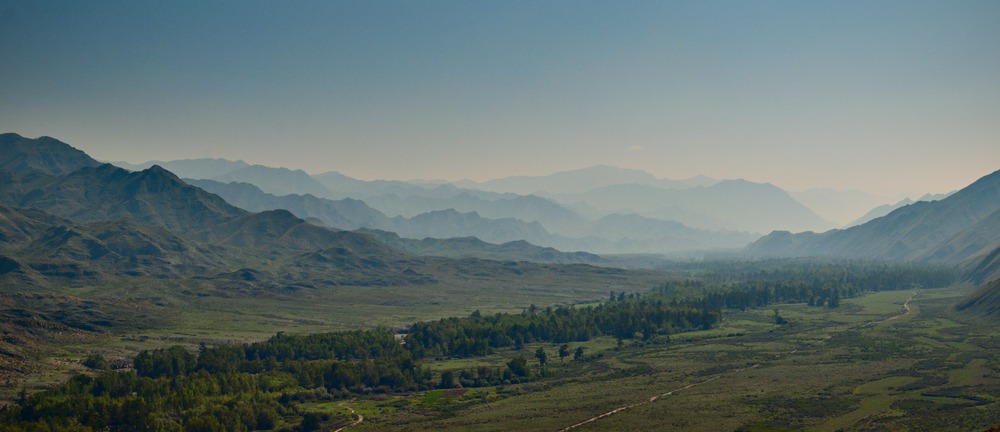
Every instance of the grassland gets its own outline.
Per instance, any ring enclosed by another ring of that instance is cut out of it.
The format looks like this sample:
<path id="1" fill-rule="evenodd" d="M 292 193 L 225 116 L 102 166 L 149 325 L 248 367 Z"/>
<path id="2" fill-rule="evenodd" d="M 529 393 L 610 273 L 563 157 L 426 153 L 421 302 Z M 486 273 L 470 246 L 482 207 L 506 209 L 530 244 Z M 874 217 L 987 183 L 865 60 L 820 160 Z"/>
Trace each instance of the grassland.
<path id="1" fill-rule="evenodd" d="M 658 337 L 650 342 L 619 341 L 606 337 L 569 345 L 570 353 L 583 346 L 585 355 L 581 361 L 558 357 L 558 344 L 528 344 L 520 351 L 505 349 L 486 357 L 436 360 L 426 364 L 436 373 L 503 364 L 517 356 L 524 356 L 539 370 L 532 354 L 541 346 L 550 354 L 545 378 L 524 384 L 316 402 L 308 409 L 328 414 L 324 426 L 359 430 L 583 431 L 604 430 L 779 431 L 783 430 L 850 431 L 899 430 L 954 431 L 983 430 L 1000 423 L 1000 326 L 983 318 L 955 311 L 954 304 L 968 292 L 960 286 L 954 288 L 880 292 L 842 301 L 840 308 L 811 307 L 801 304 L 777 306 L 788 325 L 775 325 L 774 308 L 726 311 L 722 325 L 714 329 Z M 112 359 L 128 357 L 139 350 L 173 344 L 213 343 L 262 339 L 279 331 L 312 332 L 378 326 L 398 327 L 419 320 L 466 315 L 478 308 L 484 313 L 521 310 L 525 304 L 551 305 L 603 299 L 609 291 L 644 291 L 669 275 L 635 272 L 627 277 L 582 275 L 554 281 L 551 274 L 527 275 L 515 281 L 483 278 L 387 290 L 372 286 L 238 296 L 192 282 L 184 288 L 156 280 L 111 286 L 66 288 L 58 294 L 77 299 L 94 313 L 111 313 L 100 305 L 120 304 L 123 316 L 142 316 L 135 328 L 117 327 L 102 335 L 89 334 L 48 346 L 38 357 L 40 366 L 25 386 L 34 389 L 65 380 L 69 374 L 84 370 L 78 361 L 85 353 L 97 351 Z M 11 398 L 20 387 L 9 386 L 6 395 Z"/>
<path id="2" fill-rule="evenodd" d="M 263 340 L 279 332 L 307 333 L 378 327 L 401 328 L 418 321 L 468 315 L 478 309 L 484 313 L 519 312 L 528 305 L 549 306 L 607 299 L 609 291 L 644 292 L 673 275 L 664 272 L 618 271 L 586 266 L 531 265 L 517 273 L 497 274 L 492 266 L 479 267 L 472 261 L 461 262 L 463 271 L 441 271 L 442 278 L 438 283 L 403 286 L 341 286 L 316 289 L 301 288 L 278 291 L 257 289 L 250 284 L 221 285 L 215 282 L 195 279 L 171 280 L 148 278 L 126 278 L 106 284 L 59 288 L 53 291 L 26 293 L 6 290 L 0 304 L 5 310 L 0 316 L 31 306 L 34 314 L 94 320 L 108 323 L 107 327 L 93 333 L 67 327 L 40 329 L 20 340 L 30 340 L 31 350 L 15 353 L 22 360 L 0 372 L 0 402 L 13 399 L 22 387 L 32 391 L 49 387 L 85 370 L 79 363 L 88 354 L 97 352 L 112 361 L 125 361 L 140 351 L 178 344 L 191 346 Z M 2 304 L 22 297 L 22 303 Z M 2 348 L 23 349 L 17 343 Z M 25 332 L 23 326 L 11 330 Z"/>
<path id="3" fill-rule="evenodd" d="M 984 430 L 1000 421 L 1000 330 L 995 324 L 954 312 L 953 304 L 966 292 L 957 288 L 931 290 L 880 292 L 844 301 L 841 308 L 834 309 L 789 305 L 779 307 L 789 325 L 773 325 L 773 309 L 729 313 L 720 328 L 685 334 L 647 344 L 628 343 L 619 350 L 614 340 L 602 338 L 585 343 L 587 361 L 558 361 L 556 345 L 544 345 L 549 354 L 548 378 L 526 384 L 449 393 L 444 392 L 344 402 L 365 415 L 365 421 L 349 430 L 465 430 L 482 431 L 533 430 L 613 430 L 772 431 L 782 430 L 851 431 L 886 430 Z M 538 346 L 526 346 L 523 352 L 505 351 L 488 358 L 439 361 L 430 365 L 436 370 L 460 369 L 479 364 L 497 364 L 516 355 L 530 356 Z"/>

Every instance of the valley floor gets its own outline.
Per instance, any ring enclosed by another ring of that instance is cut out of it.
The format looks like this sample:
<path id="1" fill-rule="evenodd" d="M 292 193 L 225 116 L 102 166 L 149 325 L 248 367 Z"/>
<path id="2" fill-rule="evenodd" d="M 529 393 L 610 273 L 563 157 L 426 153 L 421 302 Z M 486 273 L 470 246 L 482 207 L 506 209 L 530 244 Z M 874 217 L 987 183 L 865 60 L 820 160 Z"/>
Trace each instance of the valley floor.
<path id="1" fill-rule="evenodd" d="M 730 313 L 719 329 L 675 335 L 669 343 L 626 344 L 619 351 L 612 340 L 600 339 L 583 344 L 593 361 L 550 363 L 551 378 L 529 384 L 463 391 L 437 391 L 419 395 L 347 401 L 339 406 L 355 408 L 366 419 L 349 430 L 383 430 L 564 431 L 609 430 L 772 431 L 776 430 L 855 431 L 896 430 L 958 431 L 983 430 L 1000 423 L 1000 329 L 994 324 L 954 312 L 953 304 L 966 292 L 953 289 L 883 292 L 845 301 L 841 308 L 831 309 L 792 305 L 779 306 L 789 325 L 773 325 L 772 309 Z M 430 365 L 441 369 L 467 367 L 452 360 Z M 556 346 L 544 346 L 553 353 Z"/>
<path id="2" fill-rule="evenodd" d="M 982 431 L 1000 425 L 1000 328 L 995 321 L 956 311 L 954 305 L 969 292 L 961 287 L 944 288 L 878 292 L 843 300 L 839 308 L 815 307 L 799 304 L 726 312 L 722 324 L 714 329 L 660 336 L 646 342 L 601 337 L 585 342 L 567 344 L 570 353 L 583 346 L 585 352 L 580 361 L 556 356 L 560 345 L 531 343 L 518 350 L 506 348 L 484 357 L 428 360 L 424 363 L 437 376 L 444 372 L 502 365 L 518 356 L 528 357 L 534 371 L 541 372 L 532 354 L 541 347 L 550 354 L 543 378 L 527 383 L 492 387 L 443 389 L 403 395 L 375 395 L 345 399 L 304 400 L 302 409 L 328 414 L 323 430 L 366 431 L 460 430 L 465 431 L 629 431 L 652 430 L 713 431 L 771 431 L 794 430 L 835 431 Z M 40 354 L 44 374 L 25 384 L 29 391 L 66 380 L 70 373 L 87 370 L 79 362 L 80 354 L 96 350 L 112 358 L 150 347 L 216 337 L 259 338 L 298 314 L 293 309 L 269 314 L 240 303 L 198 298 L 200 308 L 167 320 L 171 327 L 93 339 L 67 340 L 61 350 Z M 236 333 L 239 311 L 258 320 L 259 328 Z M 304 322 L 299 325 L 325 327 L 347 316 L 331 316 L 327 322 Z M 431 313 L 427 310 L 385 305 L 396 312 Z M 370 297 L 367 320 L 379 320 Z M 210 319 L 207 306 L 216 303 L 220 315 Z M 7 398 L 14 399 L 20 386 L 7 388 Z M 775 307 L 788 323 L 775 324 Z M 461 313 L 462 304 L 448 304 L 449 311 Z M 167 328 L 188 329 L 170 338 Z M 603 289 L 590 286 L 585 295 L 595 295 Z M 212 327 L 232 317 L 231 327 Z M 409 318 L 384 314 L 381 319 L 401 320 Z M 302 316 L 323 316 L 312 309 Z M 334 306 L 329 313 L 345 313 Z"/>

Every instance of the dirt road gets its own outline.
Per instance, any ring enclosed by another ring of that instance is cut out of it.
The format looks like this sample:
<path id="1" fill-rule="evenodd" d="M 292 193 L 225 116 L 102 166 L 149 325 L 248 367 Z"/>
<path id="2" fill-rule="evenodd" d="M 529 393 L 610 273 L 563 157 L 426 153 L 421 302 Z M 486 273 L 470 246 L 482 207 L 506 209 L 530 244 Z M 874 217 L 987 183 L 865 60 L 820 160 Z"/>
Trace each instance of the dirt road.
<path id="1" fill-rule="evenodd" d="M 353 423 L 347 426 L 342 427 L 334 431 L 335 432 L 340 432 L 350 427 L 355 426 L 363 422 L 364 418 L 361 414 L 357 413 L 353 408 L 347 407 L 347 409 L 351 411 L 351 413 L 357 416 L 357 420 Z"/>

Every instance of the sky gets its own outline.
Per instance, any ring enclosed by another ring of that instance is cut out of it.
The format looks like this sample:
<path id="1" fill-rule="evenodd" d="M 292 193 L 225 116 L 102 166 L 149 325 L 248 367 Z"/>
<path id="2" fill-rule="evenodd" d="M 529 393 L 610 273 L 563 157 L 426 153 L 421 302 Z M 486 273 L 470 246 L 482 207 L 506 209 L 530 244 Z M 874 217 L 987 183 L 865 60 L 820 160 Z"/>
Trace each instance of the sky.
<path id="1" fill-rule="evenodd" d="M 489 179 L 517 175 L 539 175 L 602 164 L 644 170 L 662 178 L 682 179 L 698 175 L 769 182 L 791 191 L 814 188 L 855 189 L 882 195 L 937 193 L 958 189 L 1000 168 L 1000 1 L 830 1 L 506 1 L 22 1 L 0 0 L 0 131 L 59 138 L 101 160 L 133 162 L 218 157 L 315 172 L 338 171 L 361 179 Z"/>

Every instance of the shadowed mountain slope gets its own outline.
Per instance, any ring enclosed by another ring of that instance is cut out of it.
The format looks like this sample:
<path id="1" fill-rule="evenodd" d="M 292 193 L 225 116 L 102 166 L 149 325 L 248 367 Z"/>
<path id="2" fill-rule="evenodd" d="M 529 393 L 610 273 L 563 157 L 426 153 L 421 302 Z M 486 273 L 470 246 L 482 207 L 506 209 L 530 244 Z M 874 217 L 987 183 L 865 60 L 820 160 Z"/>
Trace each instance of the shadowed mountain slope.
<path id="1" fill-rule="evenodd" d="M 157 166 L 138 172 L 132 172 L 107 164 L 91 168 L 84 168 L 65 176 L 53 177 L 15 177 L 5 184 L 0 184 L 0 193 L 8 205 L 24 208 L 33 207 L 76 222 L 87 222 L 130 218 L 141 223 L 162 227 L 178 233 L 190 233 L 245 213 L 217 196 L 185 183 L 171 173 Z"/>
<path id="2" fill-rule="evenodd" d="M 186 183 L 158 165 L 136 173 L 105 164 L 81 169 L 66 175 L 56 176 L 33 172 L 23 174 L 0 170 L 0 205 L 0 218 L 9 223 L 0 230 L 0 253 L 4 254 L 7 267 L 33 270 L 45 276 L 67 278 L 79 281 L 85 277 L 92 279 L 105 274 L 137 276 L 201 276 L 240 266 L 265 266 L 276 258 L 290 265 L 304 252 L 335 250 L 342 258 L 324 263 L 328 270 L 338 269 L 338 264 L 377 261 L 392 263 L 407 257 L 404 253 L 394 250 L 363 234 L 339 231 L 310 224 L 284 210 L 250 213 L 231 205 L 218 196 Z M 32 157 L 13 151 L 0 155 L 0 163 Z M 352 280 L 359 282 L 373 275 L 352 275 Z M 18 151 L 30 153 L 38 149 L 27 147 Z"/>
<path id="3" fill-rule="evenodd" d="M 833 230 L 820 234 L 813 233 L 793 234 L 786 232 L 775 232 L 759 240 L 748 247 L 749 254 L 760 256 L 822 256 L 895 260 L 922 260 L 956 264 L 978 252 L 1000 238 L 999 214 L 995 214 L 1000 208 L 1000 170 L 983 177 L 967 187 L 940 201 L 915 203 L 898 209 L 885 216 L 861 225 L 842 230 Z"/>
<path id="4" fill-rule="evenodd" d="M 967 311 L 976 314 L 987 316 L 993 318 L 1000 317 L 1000 279 L 996 279 L 971 295 L 957 306 L 959 310 Z"/>
<path id="5" fill-rule="evenodd" d="M 977 284 L 982 284 L 994 280 L 1000 279 L 1000 242 L 996 242 L 993 249 L 985 253 L 971 257 L 962 263 L 961 267 L 966 275 L 966 279 Z"/>
<path id="6" fill-rule="evenodd" d="M 0 154 L 5 155 L 0 161 L 0 171 L 15 173 L 40 173 L 50 175 L 61 175 L 76 171 L 82 168 L 99 166 L 101 163 L 93 159 L 83 152 L 53 138 L 47 137 L 42 137 L 35 139 L 26 138 L 14 133 L 0 134 Z"/>
<path id="7" fill-rule="evenodd" d="M 184 238 L 162 228 L 141 224 L 129 219 L 102 221 L 78 224 L 32 209 L 17 209 L 0 205 L 0 219 L 12 223 L 3 229 L 3 236 L 6 240 L 0 243 L 0 253 L 15 256 L 24 269 L 43 275 L 77 279 L 95 279 L 99 274 L 158 277 L 173 277 L 202 274 L 213 268 L 221 267 L 239 253 L 234 250 L 230 251 Z"/>

